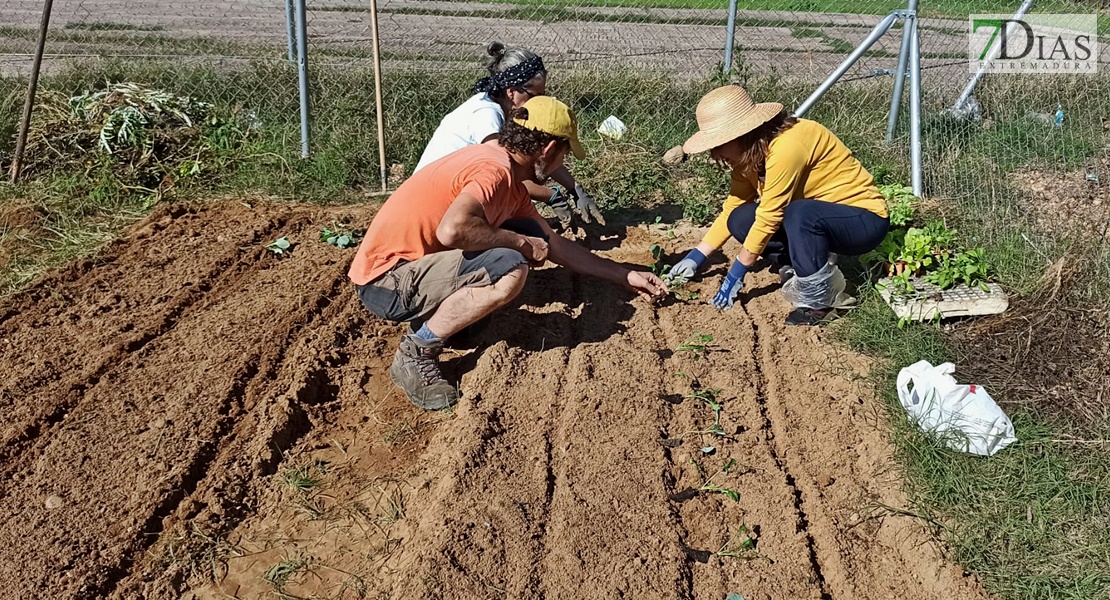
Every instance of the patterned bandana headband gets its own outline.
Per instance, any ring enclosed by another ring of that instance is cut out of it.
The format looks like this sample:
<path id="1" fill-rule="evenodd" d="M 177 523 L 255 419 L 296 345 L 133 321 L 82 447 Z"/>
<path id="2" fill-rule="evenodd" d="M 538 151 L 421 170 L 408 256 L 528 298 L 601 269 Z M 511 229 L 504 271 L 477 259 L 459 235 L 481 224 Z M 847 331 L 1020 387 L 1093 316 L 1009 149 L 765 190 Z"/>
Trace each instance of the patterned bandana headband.
<path id="1" fill-rule="evenodd" d="M 520 87 L 532 80 L 536 75 L 545 70 L 542 59 L 536 56 L 496 74 L 480 79 L 473 88 L 473 93 L 492 93 L 502 90 Z"/>

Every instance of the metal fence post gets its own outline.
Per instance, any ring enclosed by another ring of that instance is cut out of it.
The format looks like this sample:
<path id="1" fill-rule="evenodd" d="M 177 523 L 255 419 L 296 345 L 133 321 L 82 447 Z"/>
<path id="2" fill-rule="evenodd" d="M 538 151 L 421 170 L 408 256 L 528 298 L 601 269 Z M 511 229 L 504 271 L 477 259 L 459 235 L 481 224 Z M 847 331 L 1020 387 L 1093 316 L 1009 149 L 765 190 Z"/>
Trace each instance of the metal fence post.
<path id="1" fill-rule="evenodd" d="M 907 71 L 907 63 L 910 55 L 912 29 L 908 22 L 903 22 L 903 32 L 896 71 L 888 120 L 886 144 L 891 144 L 898 119 Z"/>
<path id="2" fill-rule="evenodd" d="M 990 65 L 1000 52 L 1004 41 L 1013 24 L 1008 23 L 1002 38 L 997 45 L 991 48 L 986 60 L 982 61 L 979 67 L 969 81 L 952 107 L 952 111 L 963 111 L 969 102 L 977 85 L 981 81 Z M 1025 0 L 1010 19 L 1016 21 L 1021 20 L 1033 5 L 1034 0 Z"/>
<path id="3" fill-rule="evenodd" d="M 309 158 L 310 118 L 307 61 L 307 45 L 306 0 L 296 0 L 296 36 L 300 106 L 301 132 L 301 158 Z"/>
<path id="4" fill-rule="evenodd" d="M 288 61 L 293 62 L 296 58 L 296 53 L 295 42 L 296 36 L 295 32 L 293 0 L 285 0 L 285 9 Z"/>
<path id="5" fill-rule="evenodd" d="M 737 9 L 737 0 L 730 0 L 729 4 L 726 33 L 726 40 L 725 45 L 722 71 L 724 75 L 729 76 L 732 67 L 734 42 L 735 38 L 735 25 Z"/>
<path id="6" fill-rule="evenodd" d="M 911 155 L 911 183 L 914 195 L 923 198 L 922 154 L 921 137 L 921 84 L 920 41 L 918 19 L 916 15 L 917 0 L 910 0 L 910 10 L 914 12 L 909 23 L 912 27 L 910 53 L 910 111 L 911 143 L 910 151 Z"/>

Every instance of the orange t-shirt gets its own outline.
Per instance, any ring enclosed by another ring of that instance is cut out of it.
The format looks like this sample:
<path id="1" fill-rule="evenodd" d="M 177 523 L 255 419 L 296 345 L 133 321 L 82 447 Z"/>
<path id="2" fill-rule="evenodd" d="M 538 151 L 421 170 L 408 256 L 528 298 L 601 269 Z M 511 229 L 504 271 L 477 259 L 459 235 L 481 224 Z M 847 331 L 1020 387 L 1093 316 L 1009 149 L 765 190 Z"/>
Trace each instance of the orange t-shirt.
<path id="1" fill-rule="evenodd" d="M 466 147 L 450 154 L 424 167 L 401 185 L 383 205 L 374 218 L 348 272 L 348 276 L 355 284 L 364 285 L 376 279 L 394 267 L 400 260 L 413 261 L 433 253 L 448 250 L 436 237 L 436 229 L 453 201 L 462 193 L 468 193 L 479 200 L 491 225 L 498 227 L 508 219 L 519 217 L 541 218 L 533 206 L 523 182 L 513 179 L 509 153 L 495 141 Z"/>

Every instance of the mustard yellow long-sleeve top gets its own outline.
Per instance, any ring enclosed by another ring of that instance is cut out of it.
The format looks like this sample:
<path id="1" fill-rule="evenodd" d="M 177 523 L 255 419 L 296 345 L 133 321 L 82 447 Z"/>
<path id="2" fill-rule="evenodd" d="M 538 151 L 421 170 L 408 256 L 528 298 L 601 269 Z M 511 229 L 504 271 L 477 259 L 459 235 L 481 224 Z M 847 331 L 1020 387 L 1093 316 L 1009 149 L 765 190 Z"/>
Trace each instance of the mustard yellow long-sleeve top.
<path id="1" fill-rule="evenodd" d="M 756 173 L 740 174 L 733 170 L 729 195 L 721 212 L 703 239 L 705 243 L 718 250 L 730 236 L 727 224 L 730 213 L 738 206 L 758 200 L 754 224 L 743 243 L 744 248 L 756 255 L 761 254 L 770 239 L 780 227 L 786 207 L 793 199 L 811 199 L 859 207 L 883 217 L 888 217 L 886 204 L 871 175 L 833 133 L 817 122 L 799 118 L 797 123 L 770 142 L 766 159 L 765 176 L 761 182 Z"/>

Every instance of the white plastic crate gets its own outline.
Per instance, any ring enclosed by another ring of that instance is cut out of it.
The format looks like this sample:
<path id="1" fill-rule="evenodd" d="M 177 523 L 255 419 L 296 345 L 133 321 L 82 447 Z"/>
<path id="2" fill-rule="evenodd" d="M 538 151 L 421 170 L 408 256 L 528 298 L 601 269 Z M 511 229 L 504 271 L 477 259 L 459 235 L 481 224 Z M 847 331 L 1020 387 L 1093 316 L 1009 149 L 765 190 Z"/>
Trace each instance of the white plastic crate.
<path id="1" fill-rule="evenodd" d="M 945 290 L 916 278 L 911 280 L 915 288 L 912 294 L 892 294 L 889 277 L 880 280 L 880 293 L 899 319 L 919 321 L 942 318 L 989 315 L 1003 313 L 1008 307 L 1008 296 L 996 283 L 988 283 L 986 292 L 978 286 L 972 287 L 961 285 Z"/>

